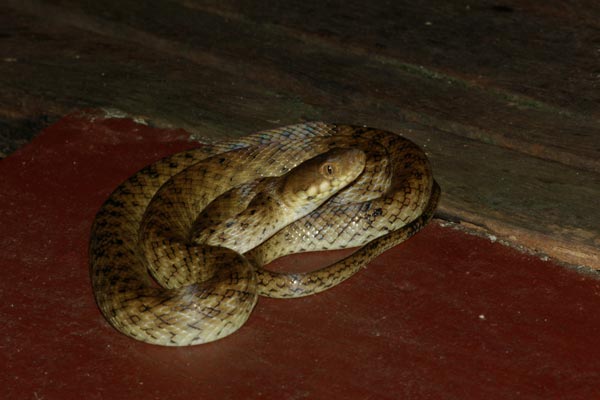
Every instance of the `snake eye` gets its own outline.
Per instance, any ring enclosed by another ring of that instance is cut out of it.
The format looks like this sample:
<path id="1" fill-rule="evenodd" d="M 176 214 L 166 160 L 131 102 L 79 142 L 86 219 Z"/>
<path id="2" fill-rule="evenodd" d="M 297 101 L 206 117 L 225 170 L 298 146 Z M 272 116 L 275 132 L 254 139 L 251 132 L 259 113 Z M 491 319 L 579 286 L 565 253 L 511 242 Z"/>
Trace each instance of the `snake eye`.
<path id="1" fill-rule="evenodd" d="M 330 163 L 326 163 L 321 166 L 321 173 L 326 177 L 331 177 L 336 173 L 334 165 Z"/>

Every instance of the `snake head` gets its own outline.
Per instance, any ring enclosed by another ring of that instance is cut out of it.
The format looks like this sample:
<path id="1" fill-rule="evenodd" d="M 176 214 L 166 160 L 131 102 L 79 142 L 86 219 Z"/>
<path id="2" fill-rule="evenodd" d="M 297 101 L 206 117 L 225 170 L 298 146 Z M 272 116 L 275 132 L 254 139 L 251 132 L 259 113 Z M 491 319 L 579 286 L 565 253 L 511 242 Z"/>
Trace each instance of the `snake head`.
<path id="1" fill-rule="evenodd" d="M 304 162 L 285 175 L 282 190 L 282 198 L 290 206 L 297 206 L 310 203 L 312 208 L 316 208 L 326 200 L 355 180 L 362 172 L 365 166 L 366 156 L 363 151 L 351 148 L 335 148 L 319 155 Z"/>

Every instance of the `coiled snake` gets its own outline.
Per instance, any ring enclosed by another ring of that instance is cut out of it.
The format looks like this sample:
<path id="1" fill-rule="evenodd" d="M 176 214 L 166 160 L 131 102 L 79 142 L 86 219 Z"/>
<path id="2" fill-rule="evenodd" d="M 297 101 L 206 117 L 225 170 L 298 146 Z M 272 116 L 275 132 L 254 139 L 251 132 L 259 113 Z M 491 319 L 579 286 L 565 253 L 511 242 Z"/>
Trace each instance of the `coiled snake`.
<path id="1" fill-rule="evenodd" d="M 90 247 L 91 278 L 96 301 L 105 318 L 118 330 L 135 339 L 158 345 L 181 346 L 210 342 L 231 334 L 244 324 L 256 304 L 258 295 L 283 298 L 306 296 L 333 287 L 351 276 L 377 255 L 412 236 L 430 220 L 437 205 L 440 192 L 425 154 L 412 142 L 393 133 L 369 128 L 314 122 L 284 127 L 172 155 L 145 168 L 120 185 L 98 211 L 92 229 Z M 329 266 L 307 273 L 277 273 L 262 267 L 270 261 L 287 253 L 362 246 L 351 255 Z"/>

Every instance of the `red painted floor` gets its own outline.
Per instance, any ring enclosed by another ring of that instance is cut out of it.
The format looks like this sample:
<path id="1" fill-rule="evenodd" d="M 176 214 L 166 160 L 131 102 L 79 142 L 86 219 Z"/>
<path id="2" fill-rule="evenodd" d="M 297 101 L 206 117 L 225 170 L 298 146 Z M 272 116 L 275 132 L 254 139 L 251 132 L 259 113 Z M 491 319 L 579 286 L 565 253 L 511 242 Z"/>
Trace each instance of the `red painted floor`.
<path id="1" fill-rule="evenodd" d="M 94 114 L 70 115 L 46 130 L 25 148 L 0 162 L 0 284 L 1 350 L 0 354 L 2 399 L 108 399 L 131 398 L 160 399 L 328 398 L 363 399 L 600 399 L 600 280 L 523 254 L 508 248 L 434 224 L 405 243 L 383 255 L 349 281 L 323 294 L 296 300 L 261 299 L 248 323 L 237 333 L 216 343 L 188 348 L 162 348 L 136 342 L 116 332 L 104 321 L 93 300 L 88 274 L 88 236 L 94 214 L 114 187 L 134 171 L 166 154 L 191 147 L 182 131 L 161 131 L 124 120 L 105 120 Z M 310 262 L 311 258 L 303 257 L 292 261 Z"/>

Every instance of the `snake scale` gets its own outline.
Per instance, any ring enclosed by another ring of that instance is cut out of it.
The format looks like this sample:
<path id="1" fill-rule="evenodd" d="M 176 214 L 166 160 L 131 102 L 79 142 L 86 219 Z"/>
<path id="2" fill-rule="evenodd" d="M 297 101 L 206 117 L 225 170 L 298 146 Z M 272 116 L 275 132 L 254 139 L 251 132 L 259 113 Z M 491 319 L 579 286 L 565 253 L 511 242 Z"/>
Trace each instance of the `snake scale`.
<path id="1" fill-rule="evenodd" d="M 412 236 L 430 220 L 438 203 L 441 190 L 433 178 L 429 161 L 423 151 L 412 142 L 394 133 L 365 127 L 312 122 L 263 131 L 248 136 L 178 153 L 160 160 L 136 173 L 117 188 L 99 210 L 92 227 L 90 246 L 90 268 L 93 291 L 100 310 L 113 327 L 132 338 L 149 343 L 168 346 L 183 346 L 211 342 L 231 334 L 245 324 L 260 295 L 281 298 L 299 297 L 321 292 L 346 280 L 382 252 Z M 357 246 L 354 253 L 328 266 L 306 273 L 273 272 L 263 267 L 272 260 L 287 254 Z"/>

